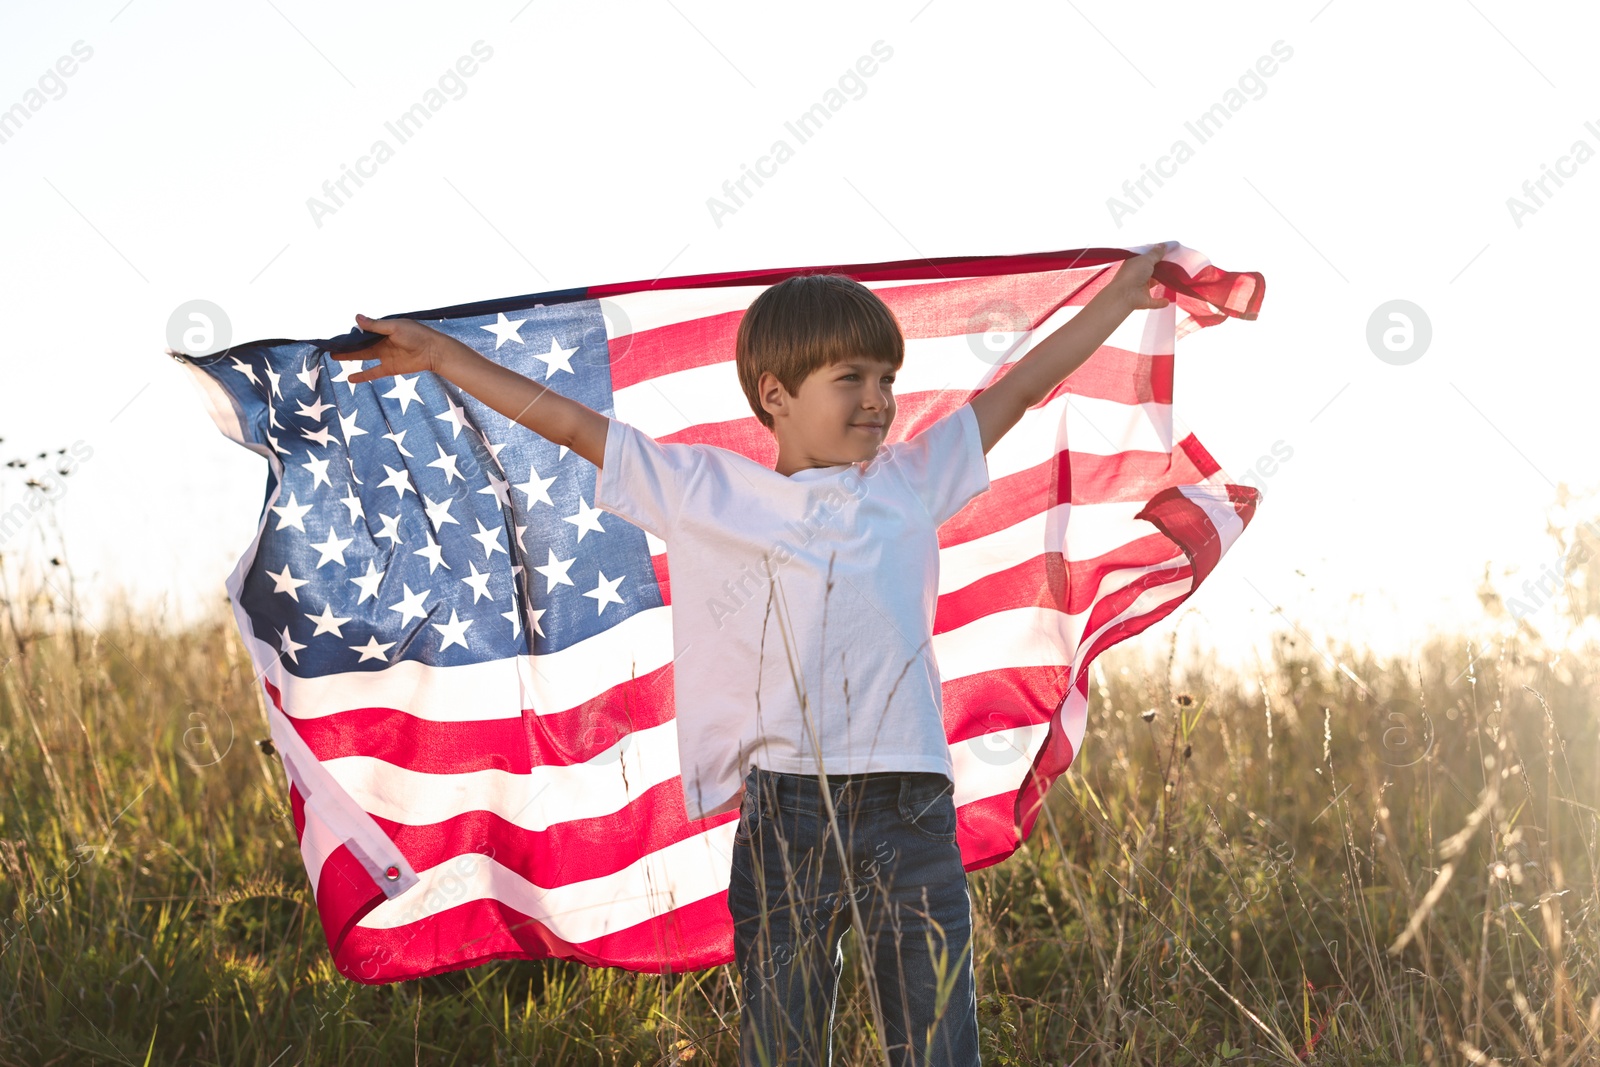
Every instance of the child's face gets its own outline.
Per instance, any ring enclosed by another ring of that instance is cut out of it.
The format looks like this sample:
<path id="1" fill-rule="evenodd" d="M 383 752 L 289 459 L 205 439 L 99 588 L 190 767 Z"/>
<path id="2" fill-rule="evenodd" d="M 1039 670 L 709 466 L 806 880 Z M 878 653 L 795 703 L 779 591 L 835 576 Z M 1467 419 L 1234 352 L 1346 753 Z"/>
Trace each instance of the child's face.
<path id="1" fill-rule="evenodd" d="M 782 401 L 787 411 L 788 435 L 808 457 L 831 464 L 853 463 L 872 458 L 885 440 L 895 414 L 895 401 L 892 390 L 896 372 L 888 362 L 865 357 L 856 357 L 815 370 L 801 383 L 797 394 Z"/>

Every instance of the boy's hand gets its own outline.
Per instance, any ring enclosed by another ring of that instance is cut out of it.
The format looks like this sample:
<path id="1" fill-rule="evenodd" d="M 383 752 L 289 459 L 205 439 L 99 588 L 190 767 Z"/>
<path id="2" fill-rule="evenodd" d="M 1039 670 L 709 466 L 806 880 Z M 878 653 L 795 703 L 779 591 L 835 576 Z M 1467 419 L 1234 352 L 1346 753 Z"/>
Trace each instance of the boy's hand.
<path id="1" fill-rule="evenodd" d="M 381 365 L 353 373 L 347 378 L 350 383 L 358 383 L 396 375 L 439 370 L 448 338 L 433 329 L 414 320 L 404 319 L 375 320 L 357 313 L 355 322 L 365 331 L 385 335 L 378 343 L 362 350 L 346 354 L 329 353 L 333 358 L 343 360 L 379 360 Z"/>
<path id="2" fill-rule="evenodd" d="M 1156 263 L 1161 260 L 1169 249 L 1167 243 L 1159 243 L 1148 252 L 1125 261 L 1104 291 L 1112 294 L 1110 298 L 1122 304 L 1128 311 L 1165 308 L 1171 302 L 1167 299 L 1153 296 L 1150 289 L 1161 284 L 1152 280 L 1153 271 Z"/>

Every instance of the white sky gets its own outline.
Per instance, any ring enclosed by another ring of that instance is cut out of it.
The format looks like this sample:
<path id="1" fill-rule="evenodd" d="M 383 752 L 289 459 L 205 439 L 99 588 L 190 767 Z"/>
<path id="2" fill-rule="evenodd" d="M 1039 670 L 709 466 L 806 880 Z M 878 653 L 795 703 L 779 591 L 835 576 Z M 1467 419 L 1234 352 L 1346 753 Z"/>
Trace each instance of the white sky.
<path id="1" fill-rule="evenodd" d="M 462 5 L 107 2 L 8 8 L 0 18 L 0 110 L 19 102 L 79 40 L 93 53 L 0 148 L 0 194 L 7 209 L 0 278 L 9 341 L 0 356 L 0 460 L 83 442 L 93 450 L 56 509 L 91 597 L 121 585 L 171 616 L 221 598 L 223 577 L 255 532 L 266 465 L 216 432 L 183 370 L 163 354 L 167 319 L 181 303 L 206 298 L 227 311 L 234 341 L 344 333 L 356 311 L 379 315 L 580 285 L 717 271 L 1182 241 L 1225 269 L 1262 271 L 1268 290 L 1258 322 L 1228 322 L 1179 342 L 1177 413 L 1236 478 L 1281 441 L 1289 449 L 1253 525 L 1194 598 L 1182 633 L 1234 654 L 1271 628 L 1269 600 L 1313 633 L 1395 648 L 1479 614 L 1473 592 L 1486 560 L 1537 570 L 1555 556 L 1543 528 L 1556 483 L 1595 485 L 1596 340 L 1572 325 L 1593 302 L 1579 263 L 1595 226 L 1600 160 L 1586 160 L 1518 227 L 1506 203 L 1581 140 L 1600 150 L 1592 7 L 1467 3 L 981 4 L 950 0 L 807 4 L 804 11 L 682 0 L 592 6 L 509 0 Z M 480 39 L 494 52 L 431 121 L 319 228 L 305 202 L 358 157 Z M 720 228 L 705 202 L 758 157 L 880 39 L 892 52 L 851 101 Z M 1365 343 L 1368 315 L 1391 298 L 1416 302 L 1432 320 L 1432 347 L 1408 366 L 1381 362 Z M 1281 42 L 1293 53 L 1205 144 L 1186 129 Z M 1119 228 L 1106 203 L 1182 137 L 1194 154 Z M 1172 621 L 1138 640 L 1157 648 Z"/>

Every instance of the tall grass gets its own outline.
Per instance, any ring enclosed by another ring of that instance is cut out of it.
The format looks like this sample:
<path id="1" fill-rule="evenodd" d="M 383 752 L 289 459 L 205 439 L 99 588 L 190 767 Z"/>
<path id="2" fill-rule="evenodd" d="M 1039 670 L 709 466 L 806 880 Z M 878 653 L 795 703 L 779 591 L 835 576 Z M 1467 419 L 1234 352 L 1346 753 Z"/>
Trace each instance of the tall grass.
<path id="1" fill-rule="evenodd" d="M 1538 648 L 1525 629 L 1487 646 L 1441 638 L 1413 662 L 1381 661 L 1355 648 L 1316 648 L 1287 631 L 1257 670 L 1241 675 L 1156 654 L 1142 638 L 1101 658 L 1082 756 L 1057 785 L 1028 844 L 1007 862 L 970 874 L 985 1064 L 1460 1063 L 1600 1063 L 1600 745 L 1594 660 Z M 353 985 L 332 970 L 299 858 L 281 768 L 256 742 L 266 737 L 249 662 L 223 604 L 205 624 L 178 630 L 125 605 L 97 626 L 75 606 L 70 568 L 62 562 L 0 576 L 0 1052 L 3 1064 L 733 1064 L 737 1048 L 738 984 L 732 967 L 660 977 L 547 961 L 506 962 L 388 987 Z M 836 1063 L 881 1063 L 853 934 L 839 996 Z"/>

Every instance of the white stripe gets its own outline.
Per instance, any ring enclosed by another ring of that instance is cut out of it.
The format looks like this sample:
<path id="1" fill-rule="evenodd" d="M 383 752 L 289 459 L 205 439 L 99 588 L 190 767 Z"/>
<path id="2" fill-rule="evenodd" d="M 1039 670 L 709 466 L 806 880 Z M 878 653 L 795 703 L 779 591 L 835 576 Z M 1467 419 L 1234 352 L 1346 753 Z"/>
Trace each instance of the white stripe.
<path id="1" fill-rule="evenodd" d="M 1150 535 L 1158 532 L 1156 527 L 1140 519 L 1136 524 L 1134 516 L 1145 505 L 1140 502 L 1077 504 L 1063 503 L 995 532 L 939 550 L 939 595 L 959 590 L 978 580 L 1049 551 L 1062 552 L 1068 566 L 1095 559 L 1128 544 L 1130 530 L 1141 524 Z"/>
<path id="2" fill-rule="evenodd" d="M 344 756 L 322 762 L 347 793 L 372 815 L 409 825 L 431 825 L 470 812 L 487 811 L 524 830 L 541 832 L 553 825 L 614 815 L 649 789 L 680 775 L 675 719 L 661 725 L 632 732 L 589 760 L 568 766 L 542 765 L 525 774 L 496 769 L 441 774 L 409 770 L 370 756 Z"/>
<path id="3" fill-rule="evenodd" d="M 671 661 L 673 654 L 669 606 L 641 610 L 609 629 L 555 653 L 514 657 L 517 669 L 508 671 L 506 659 L 451 666 L 432 665 L 404 659 L 378 671 L 351 671 L 315 677 L 284 676 L 282 684 L 286 712 L 294 719 L 314 719 L 353 708 L 376 707 L 400 709 L 418 718 L 440 723 L 521 718 L 526 706 L 539 715 L 568 710 L 634 677 L 646 675 Z"/>

